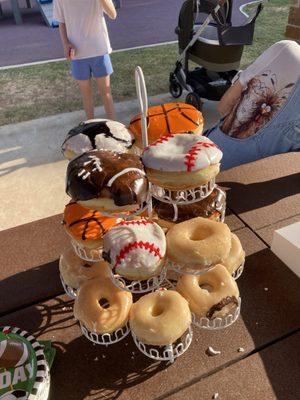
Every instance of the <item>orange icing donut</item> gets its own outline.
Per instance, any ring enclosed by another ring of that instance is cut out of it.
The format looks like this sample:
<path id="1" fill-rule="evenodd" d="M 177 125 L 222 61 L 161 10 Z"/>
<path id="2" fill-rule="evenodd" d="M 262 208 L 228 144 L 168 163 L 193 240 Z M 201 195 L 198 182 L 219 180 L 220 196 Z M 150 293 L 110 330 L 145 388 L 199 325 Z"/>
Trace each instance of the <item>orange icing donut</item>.
<path id="1" fill-rule="evenodd" d="M 202 114 L 194 107 L 188 104 L 182 103 L 168 103 L 160 105 L 154 106 L 148 109 L 148 136 L 149 144 L 151 144 L 162 136 L 187 132 L 193 132 L 198 134 L 202 133 L 204 121 Z M 131 119 L 129 128 L 134 135 L 136 140 L 136 145 L 141 148 L 143 147 L 142 143 L 141 124 L 141 117 L 139 113 Z"/>
<path id="2" fill-rule="evenodd" d="M 71 202 L 65 206 L 63 223 L 67 232 L 75 241 L 84 246 L 90 248 L 96 248 L 101 246 L 104 234 L 118 222 L 118 219 L 114 218 L 105 217 L 98 211 L 88 209 L 75 202 Z"/>

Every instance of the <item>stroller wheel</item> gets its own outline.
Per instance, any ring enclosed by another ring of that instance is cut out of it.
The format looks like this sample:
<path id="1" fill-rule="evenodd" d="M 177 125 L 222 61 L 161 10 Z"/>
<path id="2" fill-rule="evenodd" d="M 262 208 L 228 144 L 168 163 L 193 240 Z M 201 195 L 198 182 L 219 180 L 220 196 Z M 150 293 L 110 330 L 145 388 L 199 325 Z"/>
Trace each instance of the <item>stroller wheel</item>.
<path id="1" fill-rule="evenodd" d="M 170 81 L 169 88 L 170 94 L 175 98 L 179 98 L 182 94 L 182 90 L 183 92 L 181 85 L 177 82 L 173 80 L 174 81 Z"/>
<path id="2" fill-rule="evenodd" d="M 193 92 L 190 92 L 186 97 L 186 103 L 191 105 L 193 106 L 200 111 L 202 110 L 203 103 L 197 93 Z"/>

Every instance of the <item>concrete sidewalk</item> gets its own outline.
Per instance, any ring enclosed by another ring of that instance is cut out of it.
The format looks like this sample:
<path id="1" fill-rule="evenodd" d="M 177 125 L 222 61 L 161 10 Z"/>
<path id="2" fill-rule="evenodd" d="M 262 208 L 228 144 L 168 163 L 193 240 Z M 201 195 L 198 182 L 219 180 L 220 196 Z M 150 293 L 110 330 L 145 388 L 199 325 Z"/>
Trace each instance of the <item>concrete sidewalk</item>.
<path id="1" fill-rule="evenodd" d="M 65 192 L 65 175 L 67 164 L 60 151 L 60 147 L 68 131 L 84 119 L 83 111 L 77 111 L 11 125 L 0 126 L 0 191 L 1 195 L 0 210 L 0 230 L 2 230 L 60 213 L 69 199 Z M 131 117 L 138 112 L 137 101 L 131 101 L 116 104 L 117 115 L 119 121 L 128 124 Z M 206 102 L 203 111 L 206 123 L 205 128 L 212 126 L 218 119 L 214 102 Z M 168 93 L 149 98 L 149 105 L 169 102 L 173 100 Z M 101 106 L 96 112 L 96 117 L 104 117 L 104 112 Z"/>

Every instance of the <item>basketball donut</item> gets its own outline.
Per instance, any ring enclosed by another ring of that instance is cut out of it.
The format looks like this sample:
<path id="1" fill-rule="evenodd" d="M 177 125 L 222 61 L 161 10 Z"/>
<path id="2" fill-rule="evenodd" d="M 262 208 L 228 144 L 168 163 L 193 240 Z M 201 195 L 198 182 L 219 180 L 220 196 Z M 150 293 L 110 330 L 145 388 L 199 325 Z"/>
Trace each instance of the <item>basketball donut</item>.
<path id="1" fill-rule="evenodd" d="M 148 130 L 148 138 L 149 144 L 151 144 L 162 136 L 181 133 L 192 132 L 200 135 L 202 133 L 204 121 L 201 112 L 191 105 L 183 103 L 168 103 L 160 105 L 149 107 L 147 114 Z M 130 131 L 134 134 L 136 142 L 135 145 L 141 149 L 143 148 L 141 128 L 141 115 L 139 114 L 131 119 L 129 127 Z"/>
<path id="2" fill-rule="evenodd" d="M 166 250 L 166 241 L 164 233 L 160 226 L 148 219 L 141 218 L 137 220 L 122 221 L 114 227 L 104 236 L 103 245 L 103 258 L 108 261 L 114 271 L 118 274 L 130 280 L 143 280 L 159 274 L 164 266 Z"/>
<path id="3" fill-rule="evenodd" d="M 219 172 L 222 153 L 220 149 L 209 139 L 199 135 L 188 134 L 174 135 L 172 134 L 167 136 L 162 137 L 150 145 L 143 151 L 142 160 L 145 167 L 149 181 L 160 187 L 172 190 L 190 189 L 199 187 L 213 180 Z"/>
<path id="4" fill-rule="evenodd" d="M 85 153 L 78 157 L 70 161 L 67 170 L 67 183 L 66 192 L 72 199 L 85 207 L 102 212 L 111 213 L 134 212 L 139 210 L 147 200 L 148 196 L 148 180 L 145 174 L 143 165 L 139 157 L 133 154 L 123 153 L 101 150 L 94 150 Z"/>
<path id="5" fill-rule="evenodd" d="M 76 127 L 72 129 L 68 132 L 67 136 L 62 145 L 62 152 L 67 159 L 71 159 L 87 151 L 95 149 L 105 149 L 118 152 L 129 152 L 134 142 L 133 134 L 121 123 L 116 121 L 103 119 L 93 119 L 81 123 Z"/>
<path id="6" fill-rule="evenodd" d="M 104 216 L 98 211 L 88 209 L 75 202 L 71 202 L 65 206 L 63 221 L 63 225 L 66 231 L 79 246 L 83 248 L 94 249 L 102 247 L 103 237 L 106 232 L 118 222 L 118 219 Z"/>

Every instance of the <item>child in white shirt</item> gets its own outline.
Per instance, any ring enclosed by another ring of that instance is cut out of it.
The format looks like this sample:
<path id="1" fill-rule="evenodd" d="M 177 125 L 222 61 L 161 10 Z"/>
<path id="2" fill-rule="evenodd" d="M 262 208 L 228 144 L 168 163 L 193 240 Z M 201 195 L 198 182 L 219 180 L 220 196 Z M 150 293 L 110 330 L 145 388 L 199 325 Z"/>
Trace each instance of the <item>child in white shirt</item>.
<path id="1" fill-rule="evenodd" d="M 91 77 L 95 78 L 108 119 L 115 119 L 115 111 L 110 88 L 110 76 L 113 70 L 109 55 L 111 52 L 110 42 L 104 17 L 104 11 L 111 19 L 115 19 L 117 14 L 112 0 L 54 0 L 54 19 L 58 21 L 60 34 L 66 59 L 71 60 L 72 77 L 78 82 L 82 97 L 87 119 L 94 119 L 94 109 Z"/>

